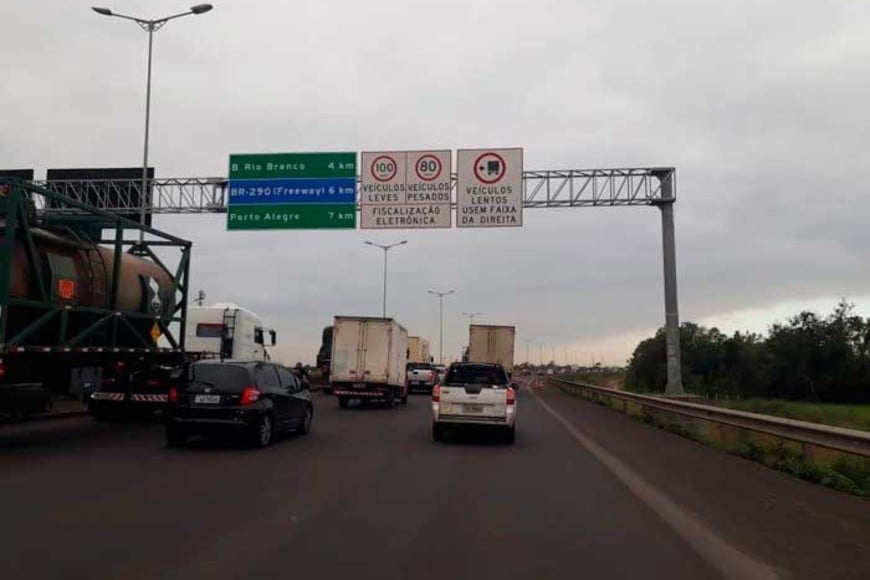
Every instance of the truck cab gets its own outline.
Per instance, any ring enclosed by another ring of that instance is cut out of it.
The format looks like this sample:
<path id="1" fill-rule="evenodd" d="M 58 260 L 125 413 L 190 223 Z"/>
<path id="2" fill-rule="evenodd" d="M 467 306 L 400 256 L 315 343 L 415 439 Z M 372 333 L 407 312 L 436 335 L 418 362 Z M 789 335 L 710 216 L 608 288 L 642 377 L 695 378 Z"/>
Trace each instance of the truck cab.
<path id="1" fill-rule="evenodd" d="M 219 303 L 209 306 L 189 307 L 187 315 L 186 344 L 188 352 L 193 356 L 240 360 L 261 361 L 271 360 L 267 348 L 276 344 L 276 332 L 265 327 L 262 320 L 256 313 L 232 303 Z"/>

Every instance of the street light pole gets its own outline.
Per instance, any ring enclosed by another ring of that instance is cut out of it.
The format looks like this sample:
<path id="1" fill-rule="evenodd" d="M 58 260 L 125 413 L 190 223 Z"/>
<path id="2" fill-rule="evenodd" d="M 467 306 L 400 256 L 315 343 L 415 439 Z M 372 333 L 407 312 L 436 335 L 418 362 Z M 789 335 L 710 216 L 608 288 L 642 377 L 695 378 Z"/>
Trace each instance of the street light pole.
<path id="1" fill-rule="evenodd" d="M 471 313 L 464 312 L 463 311 L 462 316 L 469 318 L 469 325 L 473 325 L 474 321 L 474 317 L 475 318 L 482 315 L 483 314 L 479 312 Z"/>
<path id="2" fill-rule="evenodd" d="M 439 297 L 439 364 L 443 364 L 443 300 L 445 296 L 455 293 L 455 290 L 451 290 L 443 292 L 428 290 L 427 292 Z"/>
<path id="3" fill-rule="evenodd" d="M 387 256 L 388 251 L 393 248 L 402 245 L 407 244 L 407 239 L 393 244 L 385 245 L 379 244 L 369 241 L 363 242 L 367 245 L 379 248 L 384 251 L 384 265 L 383 296 L 382 317 L 386 319 L 387 289 L 387 269 L 388 265 Z"/>
<path id="4" fill-rule="evenodd" d="M 199 4 L 191 7 L 189 11 L 158 19 L 143 19 L 116 13 L 107 8 L 92 7 L 93 11 L 101 15 L 120 18 L 133 21 L 148 33 L 148 48 L 146 94 L 144 145 L 140 199 L 139 200 L 140 208 L 139 215 L 141 228 L 139 234 L 139 244 L 144 243 L 144 227 L 146 223 L 146 196 L 148 188 L 148 171 L 149 149 L 151 91 L 153 44 L 153 33 L 165 25 L 168 21 L 190 15 L 199 15 L 211 11 L 214 7 L 210 4 Z"/>

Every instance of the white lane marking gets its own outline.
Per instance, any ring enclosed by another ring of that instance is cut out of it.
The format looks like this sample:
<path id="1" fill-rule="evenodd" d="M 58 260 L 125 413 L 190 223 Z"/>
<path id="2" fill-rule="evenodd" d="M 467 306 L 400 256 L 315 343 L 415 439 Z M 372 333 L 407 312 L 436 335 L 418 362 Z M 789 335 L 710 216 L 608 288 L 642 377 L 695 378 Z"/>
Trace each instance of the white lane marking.
<path id="1" fill-rule="evenodd" d="M 630 492 L 661 517 L 668 526 L 694 549 L 701 557 L 725 578 L 737 580 L 775 580 L 779 577 L 771 567 L 741 552 L 729 544 L 658 490 L 625 464 L 575 428 L 571 423 L 541 399 L 536 393 L 532 392 L 536 401 L 568 431 L 578 443 L 588 451 L 628 488 Z"/>

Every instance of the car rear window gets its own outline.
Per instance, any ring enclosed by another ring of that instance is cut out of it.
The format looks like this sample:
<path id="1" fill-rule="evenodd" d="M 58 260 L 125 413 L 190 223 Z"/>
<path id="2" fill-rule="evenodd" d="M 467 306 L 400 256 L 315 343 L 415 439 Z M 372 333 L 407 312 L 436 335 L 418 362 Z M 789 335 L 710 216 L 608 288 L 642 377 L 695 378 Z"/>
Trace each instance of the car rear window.
<path id="1" fill-rule="evenodd" d="M 251 384 L 251 380 L 247 369 L 241 366 L 224 364 L 196 364 L 191 366 L 190 375 L 190 380 L 192 384 L 196 383 L 215 388 L 223 392 L 242 392 L 245 387 Z"/>
<path id="2" fill-rule="evenodd" d="M 434 370 L 433 364 L 427 363 L 409 363 L 406 368 L 409 370 Z"/>
<path id="3" fill-rule="evenodd" d="M 507 377 L 503 369 L 497 367 L 487 366 L 478 366 L 470 365 L 468 366 L 459 366 L 451 368 L 448 372 L 446 379 L 446 383 L 463 384 L 496 385 L 502 386 L 508 383 Z"/>

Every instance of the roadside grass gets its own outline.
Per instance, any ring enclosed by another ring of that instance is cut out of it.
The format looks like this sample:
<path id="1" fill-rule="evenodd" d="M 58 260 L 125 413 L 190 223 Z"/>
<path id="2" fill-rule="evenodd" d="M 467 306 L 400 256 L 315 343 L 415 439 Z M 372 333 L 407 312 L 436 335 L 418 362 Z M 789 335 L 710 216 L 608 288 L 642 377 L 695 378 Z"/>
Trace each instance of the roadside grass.
<path id="1" fill-rule="evenodd" d="M 822 424 L 859 430 L 870 431 L 870 405 L 827 404 L 763 399 L 748 399 L 746 400 L 717 400 L 714 404 L 737 410 L 770 415 Z"/>
<path id="2" fill-rule="evenodd" d="M 807 481 L 863 497 L 870 497 L 870 460 L 837 452 L 798 444 L 772 436 L 758 434 L 696 418 L 678 416 L 630 403 L 621 403 L 606 396 L 584 395 L 582 391 L 572 392 L 561 386 L 562 390 L 677 435 L 726 452 L 736 454 Z M 869 406 L 829 405 L 762 400 L 726 401 L 739 404 L 735 409 L 853 428 L 868 428 Z M 594 383 L 586 378 L 577 378 L 578 382 Z"/>

